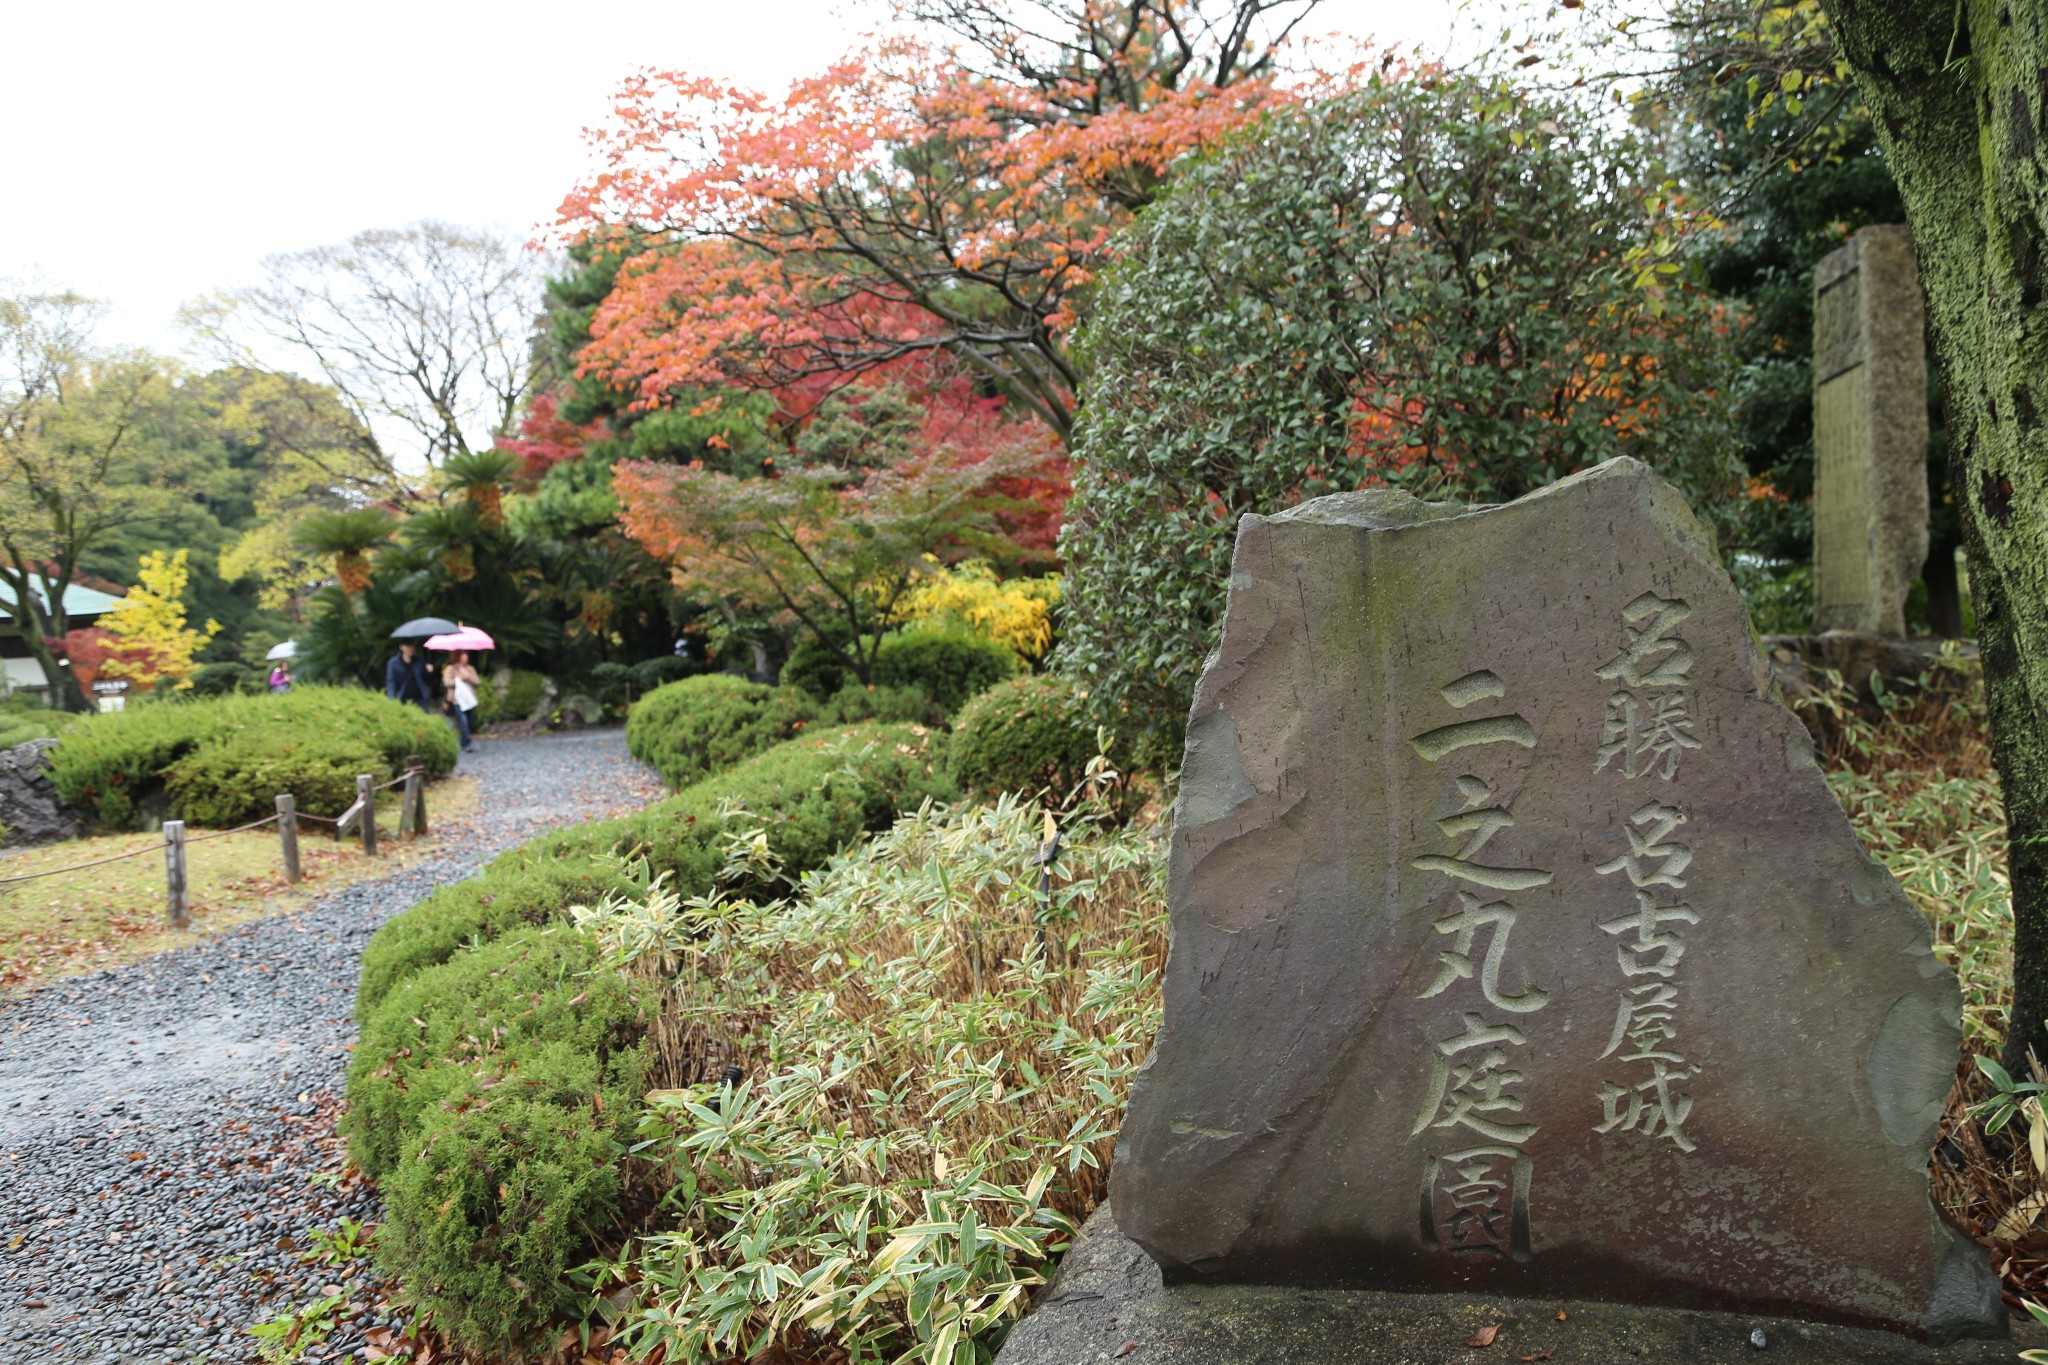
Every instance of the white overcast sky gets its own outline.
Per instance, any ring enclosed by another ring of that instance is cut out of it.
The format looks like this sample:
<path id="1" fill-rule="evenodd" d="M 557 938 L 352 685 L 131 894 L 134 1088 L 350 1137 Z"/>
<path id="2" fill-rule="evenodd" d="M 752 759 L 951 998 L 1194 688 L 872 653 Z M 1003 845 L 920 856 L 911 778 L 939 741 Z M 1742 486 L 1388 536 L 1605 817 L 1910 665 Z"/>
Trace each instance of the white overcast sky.
<path id="1" fill-rule="evenodd" d="M 182 343 L 171 317 L 185 300 L 249 281 L 263 255 L 341 240 L 359 230 L 433 218 L 526 231 L 547 219 L 585 164 L 581 129 L 603 120 L 617 81 L 639 66 L 677 67 L 774 91 L 841 54 L 884 13 L 870 0 L 664 0 L 591 9 L 555 0 L 351 0 L 346 4 L 161 0 L 67 4 L 22 2 L 0 7 L 0 37 L 10 54 L 0 99 L 0 278 L 29 276 L 106 300 L 112 310 L 96 339 L 176 351 Z M 1455 0 L 1326 0 L 1309 27 L 1439 51 L 1452 32 Z"/>

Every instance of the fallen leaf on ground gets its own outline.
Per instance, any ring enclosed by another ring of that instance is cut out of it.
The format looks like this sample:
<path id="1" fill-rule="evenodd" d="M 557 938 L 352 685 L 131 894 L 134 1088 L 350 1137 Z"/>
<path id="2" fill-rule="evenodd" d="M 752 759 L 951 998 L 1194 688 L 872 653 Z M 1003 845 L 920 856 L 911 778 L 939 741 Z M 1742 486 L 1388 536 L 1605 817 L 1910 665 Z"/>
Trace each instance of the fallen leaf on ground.
<path id="1" fill-rule="evenodd" d="M 1139 1349 L 1139 1343 L 1134 1340 L 1127 1340 L 1112 1354 L 1112 1358 L 1122 1358 Z"/>
<path id="2" fill-rule="evenodd" d="M 1567 1314 L 1566 1310 L 1560 1309 L 1556 1315 L 1556 1321 L 1567 1321 Z"/>
<path id="3" fill-rule="evenodd" d="M 1520 1357 L 1521 1362 L 1534 1362 L 1550 1360 L 1554 1357 L 1555 1353 L 1554 1349 L 1545 1349 L 1537 1353 Z"/>
<path id="4" fill-rule="evenodd" d="M 1496 1339 L 1499 1329 L 1499 1324 L 1491 1324 L 1481 1328 L 1465 1343 L 1468 1347 L 1483 1348 L 1491 1346 Z"/>

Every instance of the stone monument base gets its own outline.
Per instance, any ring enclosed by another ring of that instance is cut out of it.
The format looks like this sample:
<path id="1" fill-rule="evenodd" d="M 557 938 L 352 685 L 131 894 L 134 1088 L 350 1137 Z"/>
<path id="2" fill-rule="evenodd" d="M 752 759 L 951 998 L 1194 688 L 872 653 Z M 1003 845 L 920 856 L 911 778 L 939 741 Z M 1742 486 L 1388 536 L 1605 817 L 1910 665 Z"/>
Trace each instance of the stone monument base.
<path id="1" fill-rule="evenodd" d="M 1115 1227 L 1106 1204 L 1090 1219 L 1032 1314 L 1017 1325 L 997 1358 L 997 1365 L 1286 1365 L 1498 1365 L 1534 1359 L 1573 1365 L 1733 1365 L 1767 1361 L 1791 1365 L 1974 1365 L 2013 1361 L 2019 1348 L 2048 1345 L 2048 1329 L 2016 1323 L 2013 1339 L 1963 1342 L 1936 1349 L 1891 1333 L 1776 1319 L 1599 1303 L 1232 1285 L 1163 1285 L 1158 1267 Z M 1486 1349 L 1470 1346 L 1490 1325 L 1498 1329 Z"/>

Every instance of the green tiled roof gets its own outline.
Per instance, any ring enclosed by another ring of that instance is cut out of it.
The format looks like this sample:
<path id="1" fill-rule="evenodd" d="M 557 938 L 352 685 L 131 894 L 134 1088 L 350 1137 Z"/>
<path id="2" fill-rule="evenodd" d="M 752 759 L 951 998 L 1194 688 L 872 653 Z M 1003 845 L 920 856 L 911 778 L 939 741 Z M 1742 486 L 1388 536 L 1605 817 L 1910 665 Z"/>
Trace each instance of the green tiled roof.
<path id="1" fill-rule="evenodd" d="M 74 616 L 99 614 L 112 610 L 122 599 L 85 586 L 74 584 L 66 588 L 63 601 L 66 614 Z M 15 604 L 13 594 L 7 584 L 0 582 L 0 609 L 11 612 Z M 37 585 L 37 598 L 42 599 L 41 587 Z"/>

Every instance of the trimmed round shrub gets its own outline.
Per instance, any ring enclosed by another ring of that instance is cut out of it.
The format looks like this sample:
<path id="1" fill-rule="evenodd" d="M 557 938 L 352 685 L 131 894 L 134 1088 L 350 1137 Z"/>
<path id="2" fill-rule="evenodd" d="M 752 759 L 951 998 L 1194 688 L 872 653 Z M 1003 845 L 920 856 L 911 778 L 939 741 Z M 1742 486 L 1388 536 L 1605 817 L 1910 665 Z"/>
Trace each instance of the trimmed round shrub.
<path id="1" fill-rule="evenodd" d="M 527 1082 L 526 1060 L 551 1043 L 565 1045 L 577 1054 L 636 1069 L 649 989 L 601 968 L 596 943 L 564 923 L 519 930 L 418 971 L 399 984 L 366 1019 L 350 1064 L 349 1108 L 340 1125 L 354 1161 L 369 1175 L 382 1178 L 398 1166 L 409 1133 L 462 1094 Z M 478 1071 L 478 1038 L 491 1038 L 490 1066 Z"/>
<path id="2" fill-rule="evenodd" d="M 202 747 L 166 768 L 163 778 L 170 812 L 192 824 L 226 828 L 272 815 L 278 793 L 291 793 L 298 812 L 330 818 L 338 816 L 356 800 L 356 776 L 369 773 L 380 784 L 392 774 L 392 765 L 368 744 L 348 736 L 324 735 L 284 738 L 265 732 L 244 733 Z"/>
<path id="3" fill-rule="evenodd" d="M 1008 649 L 988 637 L 957 628 L 925 628 L 888 635 L 880 642 L 872 680 L 882 687 L 921 687 L 948 715 L 955 714 L 971 698 L 1017 672 L 1017 661 Z"/>
<path id="4" fill-rule="evenodd" d="M 915 687 L 862 686 L 856 682 L 850 682 L 820 708 L 818 719 L 820 725 L 841 725 L 868 722 L 921 724 L 941 727 L 947 718 L 927 693 Z"/>
<path id="5" fill-rule="evenodd" d="M 586 1089 L 577 1103 L 488 1096 L 473 1108 L 435 1114 L 415 1136 L 419 1142 L 382 1186 L 387 1209 L 377 1242 L 378 1263 L 402 1277 L 409 1295 L 459 1341 L 499 1358 L 529 1359 L 559 1316 L 571 1314 L 583 1299 L 567 1272 L 592 1254 L 591 1228 L 600 1229 L 606 1244 L 630 1235 L 620 1219 L 620 1147 L 634 1136 L 606 1120 L 595 1105 L 602 1102 L 630 1113 L 636 1097 L 621 1089 Z M 556 1047 L 560 1061 L 595 1066 Z"/>
<path id="6" fill-rule="evenodd" d="M 957 716 L 952 737 L 951 766 L 954 778 L 967 793 L 989 796 L 1004 792 L 1034 793 L 1048 789 L 1054 801 L 1062 798 L 1085 778 L 1087 765 L 1099 752 L 1094 723 L 1079 689 L 1065 680 L 1051 676 L 1033 676 L 1003 682 L 970 701 Z"/>
<path id="7" fill-rule="evenodd" d="M 663 686 L 640 700 L 629 713 L 626 736 L 630 753 L 656 770 L 671 788 L 679 789 L 793 737 L 816 717 L 817 707 L 807 695 L 795 689 L 767 686 L 726 674 L 707 674 Z"/>
<path id="8" fill-rule="evenodd" d="M 561 926 L 522 932 L 463 953 L 406 981 L 365 1026 L 349 1075 L 350 1108 L 342 1123 L 355 1161 L 382 1181 L 387 1213 L 378 1258 L 464 1342 L 496 1351 L 517 1351 L 574 1298 L 562 1272 L 589 1256 L 592 1236 L 609 1241 L 622 1234 L 618 1142 L 629 1137 L 645 1073 L 644 1031 L 655 989 L 602 968 L 594 941 Z"/>
<path id="9" fill-rule="evenodd" d="M 829 648 L 814 638 L 807 636 L 792 651 L 779 674 L 782 685 L 798 688 L 820 702 L 830 700 L 846 687 L 858 683 L 855 674 Z"/>
<path id="10" fill-rule="evenodd" d="M 344 766 L 362 764 L 366 753 L 377 761 L 350 768 L 351 786 L 355 772 L 398 772 L 408 756 L 418 755 L 431 775 L 447 774 L 455 764 L 458 744 L 443 717 L 360 688 L 304 686 L 284 694 L 183 699 L 83 717 L 69 727 L 50 760 L 52 782 L 65 802 L 88 809 L 102 829 L 132 828 L 164 799 L 171 769 L 185 759 L 210 748 L 227 750 L 203 763 L 210 780 L 232 789 L 221 794 L 247 803 L 247 820 L 272 812 L 275 794 L 291 786 L 269 786 L 274 774 L 265 765 L 273 755 L 327 753 Z M 196 774 L 181 784 L 188 795 L 201 795 Z"/>

